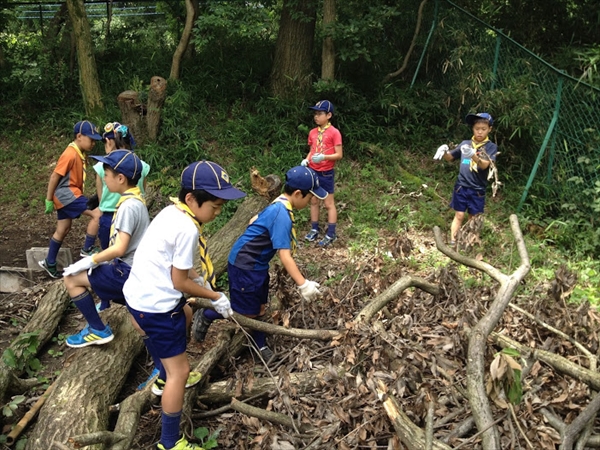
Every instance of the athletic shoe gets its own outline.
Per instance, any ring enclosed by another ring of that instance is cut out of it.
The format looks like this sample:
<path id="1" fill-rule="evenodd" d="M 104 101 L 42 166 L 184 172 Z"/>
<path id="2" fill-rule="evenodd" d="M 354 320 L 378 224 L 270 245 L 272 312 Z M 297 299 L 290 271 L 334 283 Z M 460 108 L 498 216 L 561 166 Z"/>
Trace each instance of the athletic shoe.
<path id="1" fill-rule="evenodd" d="M 205 309 L 201 308 L 194 313 L 192 325 L 192 334 L 194 338 L 197 342 L 202 342 L 205 338 L 209 328 L 212 323 L 206 319 L 204 315 L 204 310 Z"/>
<path id="2" fill-rule="evenodd" d="M 82 248 L 80 252 L 80 256 L 83 257 L 92 256 L 100 252 L 100 249 L 97 247 L 93 246 L 88 249 L 84 249 Z"/>
<path id="3" fill-rule="evenodd" d="M 49 264 L 45 258 L 44 260 L 38 261 L 39 266 L 45 270 L 49 276 L 56 279 L 62 277 L 62 272 L 58 271 L 56 263 L 52 264 Z"/>
<path id="4" fill-rule="evenodd" d="M 194 386 L 201 381 L 202 375 L 200 372 L 195 372 L 191 371 L 189 374 L 185 387 L 185 388 L 189 388 Z M 160 396 L 163 394 L 164 388 L 166 382 L 162 379 L 158 378 L 153 384 L 151 389 L 153 394 Z"/>
<path id="5" fill-rule="evenodd" d="M 157 449 L 160 450 L 205 450 L 199 445 L 190 443 L 184 438 L 186 437 L 182 437 L 181 439 L 176 442 L 174 447 L 168 448 L 164 447 L 161 443 L 157 444 Z"/>
<path id="6" fill-rule="evenodd" d="M 269 347 L 265 346 L 259 350 L 262 357 L 265 363 L 267 363 L 267 364 L 272 361 L 275 355 L 272 350 Z"/>
<path id="7" fill-rule="evenodd" d="M 113 341 L 114 335 L 110 327 L 108 324 L 104 330 L 96 330 L 88 326 L 87 326 L 77 334 L 73 335 L 67 337 L 66 342 L 67 346 L 74 348 L 80 348 L 92 345 L 100 345 Z"/>
<path id="8" fill-rule="evenodd" d="M 313 229 L 311 229 L 309 233 L 305 236 L 305 240 L 312 242 L 316 240 L 318 236 L 319 232 L 319 230 Z"/>
<path id="9" fill-rule="evenodd" d="M 149 377 L 142 383 L 138 385 L 137 390 L 142 390 L 156 377 L 157 377 L 160 372 L 159 371 L 156 367 L 155 367 Z"/>
<path id="10" fill-rule="evenodd" d="M 325 236 L 322 240 L 318 242 L 318 245 L 321 247 L 326 247 L 333 243 L 337 238 L 337 236 L 336 235 L 332 236 L 326 235 Z"/>

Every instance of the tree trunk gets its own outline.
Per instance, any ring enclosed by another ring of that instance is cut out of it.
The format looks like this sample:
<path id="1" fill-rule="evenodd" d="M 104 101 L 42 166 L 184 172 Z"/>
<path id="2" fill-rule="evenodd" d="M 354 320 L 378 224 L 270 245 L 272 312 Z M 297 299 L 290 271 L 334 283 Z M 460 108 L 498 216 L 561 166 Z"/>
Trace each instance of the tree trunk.
<path id="1" fill-rule="evenodd" d="M 167 80 L 158 76 L 154 76 L 151 80 L 148 98 L 148 104 L 146 120 L 147 123 L 148 137 L 152 142 L 155 142 L 158 136 L 160 123 L 161 111 L 165 101 L 167 92 Z"/>
<path id="2" fill-rule="evenodd" d="M 126 308 L 114 305 L 103 318 L 108 320 L 115 334 L 115 339 L 109 344 L 72 350 L 73 357 L 56 380 L 54 389 L 40 413 L 39 419 L 28 440 L 26 450 L 51 449 L 54 441 L 65 445 L 72 436 L 106 430 L 108 426 L 109 406 L 113 404 L 127 377 L 132 363 L 136 356 L 144 347 L 142 340 L 131 324 Z M 87 448 L 101 450 L 102 446 L 95 445 Z"/>
<path id="3" fill-rule="evenodd" d="M 280 26 L 277 40 L 273 65 L 270 81 L 272 94 L 276 97 L 285 98 L 292 98 L 304 94 L 310 87 L 311 65 L 317 7 L 316 0 L 284 0 L 280 21 Z"/>
<path id="4" fill-rule="evenodd" d="M 31 342 L 25 339 L 19 339 L 30 333 L 37 333 L 38 349 L 40 349 L 52 338 L 65 310 L 70 303 L 70 299 L 61 280 L 51 284 L 49 291 L 42 297 L 37 308 L 26 325 L 23 329 L 19 336 L 8 348 L 10 348 L 18 361 L 22 358 L 24 350 Z M 8 388 L 9 388 L 14 377 L 19 377 L 21 370 L 7 366 L 3 359 L 0 359 L 0 402 L 4 399 Z"/>
<path id="5" fill-rule="evenodd" d="M 95 117 L 103 113 L 103 105 L 101 97 L 101 92 L 94 52 L 89 22 L 86 14 L 83 0 L 67 0 L 67 5 L 75 36 L 77 52 L 81 88 L 87 117 Z"/>
<path id="6" fill-rule="evenodd" d="M 138 92 L 131 90 L 127 90 L 118 95 L 117 100 L 121 113 L 121 123 L 125 124 L 128 126 L 136 141 L 137 145 L 142 145 L 148 138 L 148 132 L 146 124 L 144 120 L 143 112 L 145 108 L 143 104 L 139 101 Z"/>
<path id="7" fill-rule="evenodd" d="M 186 19 L 184 29 L 181 38 L 173 56 L 171 69 L 169 78 L 173 80 L 178 80 L 180 76 L 180 71 L 181 61 L 190 41 L 196 12 L 192 0 L 185 0 L 186 10 Z"/>
<path id="8" fill-rule="evenodd" d="M 324 0 L 323 11 L 323 25 L 324 35 L 322 49 L 322 62 L 321 79 L 329 81 L 333 81 L 335 77 L 335 54 L 334 43 L 332 35 L 336 19 L 336 9 L 335 0 Z"/>

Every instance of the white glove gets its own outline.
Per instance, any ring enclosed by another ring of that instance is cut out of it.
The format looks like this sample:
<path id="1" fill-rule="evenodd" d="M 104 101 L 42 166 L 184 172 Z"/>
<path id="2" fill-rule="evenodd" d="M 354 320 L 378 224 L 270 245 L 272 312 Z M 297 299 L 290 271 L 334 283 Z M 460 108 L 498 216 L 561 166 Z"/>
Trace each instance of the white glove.
<path id="1" fill-rule="evenodd" d="M 200 286 L 212 291 L 213 290 L 211 285 L 209 284 L 211 283 L 206 283 L 203 277 L 200 276 L 192 280 L 197 284 Z"/>
<path id="2" fill-rule="evenodd" d="M 220 314 L 225 318 L 229 318 L 233 314 L 233 310 L 231 308 L 230 301 L 224 293 L 219 293 L 220 295 L 219 299 L 215 300 L 210 300 L 216 312 Z"/>
<path id="3" fill-rule="evenodd" d="M 88 275 L 91 274 L 92 270 L 100 264 L 93 262 L 92 258 L 91 256 L 87 256 L 76 262 L 72 264 L 65 268 L 63 272 L 63 276 L 76 275 L 84 271 L 88 270 Z"/>
<path id="4" fill-rule="evenodd" d="M 325 155 L 321 153 L 320 153 L 312 156 L 311 161 L 316 164 L 320 163 L 325 159 Z"/>
<path id="5" fill-rule="evenodd" d="M 466 144 L 462 146 L 461 145 L 461 149 L 462 157 L 468 159 L 472 158 L 475 154 L 477 152 L 473 148 Z"/>
<path id="6" fill-rule="evenodd" d="M 307 167 L 309 163 L 308 159 L 303 159 L 301 162 L 301 166 L 306 167 Z"/>
<path id="7" fill-rule="evenodd" d="M 299 286 L 300 293 L 305 300 L 310 302 L 311 301 L 322 295 L 318 288 L 321 286 L 318 283 L 313 281 L 305 280 L 305 283 Z"/>
<path id="8" fill-rule="evenodd" d="M 448 145 L 444 144 L 437 149 L 437 150 L 433 158 L 435 160 L 440 160 L 442 159 L 444 154 L 448 152 L 449 148 Z"/>

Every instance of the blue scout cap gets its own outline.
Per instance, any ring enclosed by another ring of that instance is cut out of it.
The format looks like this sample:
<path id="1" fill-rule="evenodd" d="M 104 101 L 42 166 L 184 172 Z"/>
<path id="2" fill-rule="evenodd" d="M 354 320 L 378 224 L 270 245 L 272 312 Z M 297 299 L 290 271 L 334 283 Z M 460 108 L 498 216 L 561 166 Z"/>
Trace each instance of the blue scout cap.
<path id="1" fill-rule="evenodd" d="M 183 189 L 198 190 L 203 190 L 219 198 L 226 200 L 234 200 L 247 196 L 244 192 L 232 186 L 227 173 L 222 167 L 213 162 L 203 160 L 191 164 L 184 169 L 181 175 L 181 185 Z"/>
<path id="2" fill-rule="evenodd" d="M 292 188 L 304 191 L 309 191 L 316 197 L 322 200 L 329 194 L 321 187 L 320 187 L 318 178 L 315 172 L 310 168 L 302 166 L 297 166 L 290 169 L 286 174 L 286 184 Z"/>
<path id="3" fill-rule="evenodd" d="M 140 178 L 143 167 L 140 159 L 131 151 L 123 149 L 117 149 L 105 156 L 101 156 L 91 155 L 90 157 L 110 166 L 115 172 L 123 174 L 130 179 L 135 180 Z"/>
<path id="4" fill-rule="evenodd" d="M 492 116 L 488 113 L 487 112 L 483 112 L 481 113 L 475 113 L 477 114 L 472 113 L 468 114 L 465 118 L 465 121 L 468 125 L 473 126 L 476 120 L 480 119 L 487 120 L 490 126 L 494 125 L 493 124 L 493 120 Z"/>
<path id="5" fill-rule="evenodd" d="M 94 140 L 101 140 L 102 138 L 98 132 L 97 127 L 92 123 L 86 120 L 75 123 L 74 129 L 74 135 L 81 134 L 89 137 Z"/>
<path id="6" fill-rule="evenodd" d="M 323 111 L 327 113 L 334 113 L 334 106 L 330 101 L 326 100 L 323 100 L 318 102 L 313 106 L 312 106 L 308 108 L 317 111 Z"/>

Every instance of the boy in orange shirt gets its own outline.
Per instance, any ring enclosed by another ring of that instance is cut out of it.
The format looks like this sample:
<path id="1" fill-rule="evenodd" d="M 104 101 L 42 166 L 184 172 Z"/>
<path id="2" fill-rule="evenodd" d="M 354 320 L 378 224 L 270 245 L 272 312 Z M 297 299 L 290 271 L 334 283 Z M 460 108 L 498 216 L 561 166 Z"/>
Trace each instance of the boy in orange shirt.
<path id="1" fill-rule="evenodd" d="M 102 139 L 95 125 L 89 121 L 85 120 L 77 123 L 74 127 L 74 139 L 62 153 L 52 174 L 49 181 L 45 203 L 45 213 L 50 215 L 56 208 L 58 221 L 56 229 L 50 240 L 48 253 L 45 259 L 37 263 L 53 278 L 58 278 L 62 276 L 57 268 L 56 259 L 60 248 L 72 225 L 72 220 L 83 215 L 89 216 L 93 220 L 98 221 L 100 214 L 99 209 L 87 210 L 87 203 L 88 199 L 82 194 L 85 180 L 86 158 L 84 153 L 89 152 L 93 149 L 95 142 Z"/>

